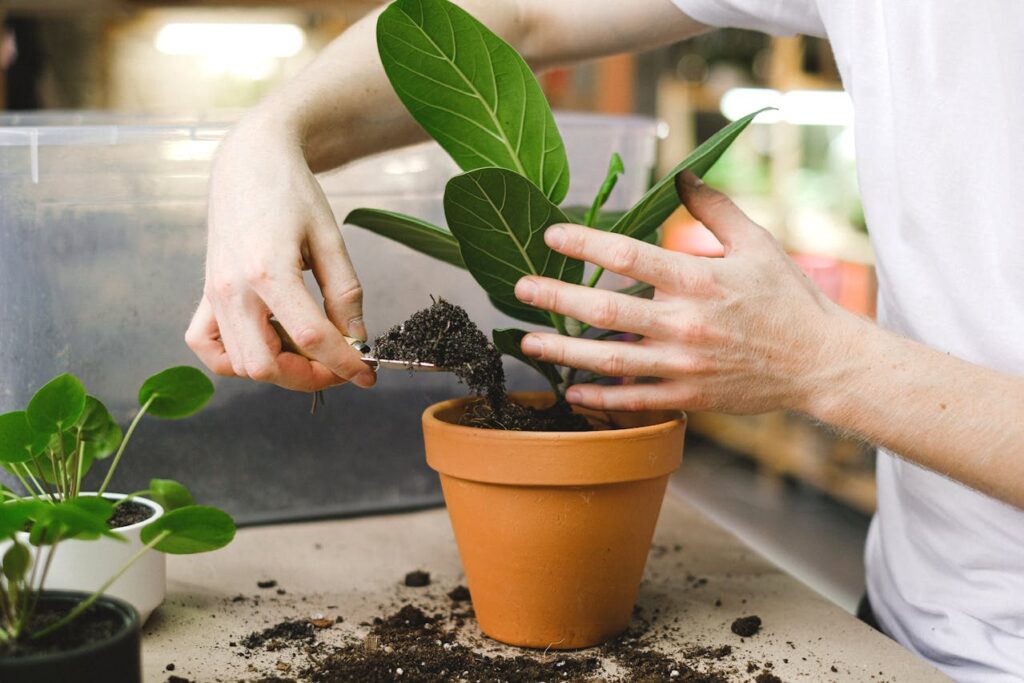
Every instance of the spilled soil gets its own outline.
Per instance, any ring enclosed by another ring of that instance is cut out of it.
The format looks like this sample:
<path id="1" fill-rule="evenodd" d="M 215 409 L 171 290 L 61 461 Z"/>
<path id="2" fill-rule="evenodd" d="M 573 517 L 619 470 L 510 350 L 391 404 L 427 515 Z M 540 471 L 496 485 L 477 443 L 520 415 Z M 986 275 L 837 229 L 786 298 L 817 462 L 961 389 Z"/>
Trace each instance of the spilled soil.
<path id="1" fill-rule="evenodd" d="M 463 424 L 482 428 L 527 431 L 590 431 L 592 427 L 586 418 L 573 412 L 567 403 L 560 401 L 548 408 L 536 409 L 520 405 L 507 396 L 501 354 L 461 307 L 438 297 L 430 307 L 418 311 L 403 323 L 392 328 L 377 338 L 373 345 L 376 358 L 431 363 L 451 370 L 479 399 L 470 406 L 462 420 Z"/>
<path id="2" fill-rule="evenodd" d="M 720 683 L 752 679 L 750 675 L 760 671 L 762 681 L 776 681 L 771 664 L 738 664 L 731 645 L 712 647 L 693 646 L 669 655 L 652 648 L 651 642 L 659 632 L 638 614 L 633 626 L 622 636 L 598 648 L 567 652 L 522 651 L 520 655 L 485 654 L 459 636 L 467 618 L 472 617 L 472 610 L 462 611 L 467 590 L 460 586 L 449 592 L 452 602 L 446 606 L 406 603 L 396 610 L 373 619 L 366 636 L 342 646 L 330 646 L 317 641 L 317 630 L 311 622 L 287 621 L 250 634 L 231 645 L 245 649 L 240 654 L 248 658 L 263 650 L 274 652 L 290 648 L 302 656 L 289 664 L 278 663 L 271 671 L 256 671 L 254 681 L 299 681 L 312 683 L 383 682 L 431 683 L 437 681 L 501 681 L 511 683 L 545 681 L 566 681 Z M 618 673 L 609 676 L 605 668 L 609 662 Z"/>

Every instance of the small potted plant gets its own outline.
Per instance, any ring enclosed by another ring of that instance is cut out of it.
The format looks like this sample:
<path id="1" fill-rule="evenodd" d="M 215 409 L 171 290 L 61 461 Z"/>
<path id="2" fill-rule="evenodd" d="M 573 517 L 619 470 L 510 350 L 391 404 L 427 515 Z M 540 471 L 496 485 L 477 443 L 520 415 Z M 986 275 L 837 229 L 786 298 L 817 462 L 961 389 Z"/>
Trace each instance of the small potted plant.
<path id="1" fill-rule="evenodd" d="M 142 550 L 144 529 L 159 521 L 165 513 L 194 504 L 191 494 L 181 483 L 164 479 L 152 479 L 147 489 L 129 494 L 107 492 L 108 486 L 142 417 L 147 414 L 166 419 L 184 418 L 200 410 L 214 393 L 213 385 L 203 373 L 192 367 L 172 367 L 147 379 L 138 391 L 139 408 L 124 434 L 103 403 L 87 393 L 81 382 L 69 373 L 58 376 L 38 390 L 25 409 L 0 415 L 0 464 L 23 485 L 26 497 L 56 507 L 96 496 L 114 505 L 110 525 L 120 533 L 115 537 L 106 535 L 90 540 L 68 539 L 48 567 L 49 588 L 93 592 L 126 562 Z M 156 553 L 144 555 L 105 592 L 132 605 L 140 613 L 143 624 L 164 598 L 166 588 L 164 555 Z M 110 460 L 98 490 L 83 491 L 83 480 L 96 462 Z M 31 549 L 32 531 L 17 531 L 19 541 Z M 0 496 L 16 497 L 11 491 L 0 491 Z M 0 542 L 0 554 L 7 548 Z"/>
<path id="2" fill-rule="evenodd" d="M 428 464 L 438 471 L 480 627 L 486 634 L 509 644 L 546 648 L 577 648 L 597 644 L 623 631 L 628 625 L 669 474 L 681 464 L 685 416 L 663 411 L 599 416 L 603 428 L 583 431 L 515 431 L 477 428 L 465 416 L 475 403 L 467 398 L 433 405 L 424 412 L 423 425 Z M 377 19 L 377 44 L 385 72 L 407 110 L 465 172 L 449 180 L 443 196 L 447 228 L 399 213 L 358 208 L 345 220 L 468 271 L 486 291 L 496 308 L 513 318 L 575 336 L 607 337 L 617 332 L 592 330 L 582 323 L 520 303 L 512 291 L 522 275 L 541 275 L 581 285 L 585 264 L 557 253 L 545 245 L 542 232 L 555 223 L 577 222 L 640 239 L 653 239 L 662 222 L 680 205 L 673 180 L 686 169 L 701 177 L 757 114 L 751 114 L 722 129 L 654 185 L 632 209 L 616 215 L 601 212 L 623 169 L 618 154 L 612 157 L 605 180 L 589 207 L 560 207 L 570 183 L 566 151 L 544 95 L 526 63 L 514 49 L 462 9 L 445 0 L 395 0 Z M 552 393 L 512 395 L 517 404 L 536 410 L 554 404 L 567 413 L 564 390 L 579 379 L 575 371 L 528 358 L 520 351 L 523 329 L 494 330 L 492 340 L 497 349 L 531 365 L 550 383 Z M 626 292 L 643 296 L 652 290 L 641 283 Z M 590 275 L 587 285 L 596 287 L 603 272 L 599 269 Z"/>
<path id="3" fill-rule="evenodd" d="M 187 554 L 211 551 L 227 545 L 235 535 L 235 524 L 229 515 L 215 508 L 189 504 L 164 514 L 140 530 L 142 546 L 91 592 L 46 591 L 47 579 L 59 547 L 72 543 L 89 543 L 100 537 L 127 545 L 125 537 L 109 528 L 109 521 L 115 513 L 115 503 L 100 496 L 78 497 L 55 504 L 38 496 L 27 498 L 8 496 L 0 505 L 0 538 L 7 539 L 0 578 L 0 679 L 5 683 L 102 681 L 131 683 L 141 681 L 139 631 L 141 622 L 137 611 L 126 602 L 103 594 L 153 549 L 162 553 Z M 20 530 L 31 528 L 26 542 Z"/>

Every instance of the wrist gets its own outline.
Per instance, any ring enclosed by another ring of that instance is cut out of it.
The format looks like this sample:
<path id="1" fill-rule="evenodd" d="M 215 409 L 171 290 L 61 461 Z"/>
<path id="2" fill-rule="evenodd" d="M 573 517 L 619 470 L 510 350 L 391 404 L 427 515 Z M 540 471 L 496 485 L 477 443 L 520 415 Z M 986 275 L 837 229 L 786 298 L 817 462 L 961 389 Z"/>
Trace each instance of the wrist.
<path id="1" fill-rule="evenodd" d="M 799 386 L 793 408 L 823 422 L 834 424 L 840 421 L 839 416 L 847 402 L 846 398 L 858 379 L 862 374 L 870 356 L 869 348 L 879 329 L 874 323 L 836 306 L 834 310 L 828 312 L 822 325 L 817 347 L 809 356 Z"/>

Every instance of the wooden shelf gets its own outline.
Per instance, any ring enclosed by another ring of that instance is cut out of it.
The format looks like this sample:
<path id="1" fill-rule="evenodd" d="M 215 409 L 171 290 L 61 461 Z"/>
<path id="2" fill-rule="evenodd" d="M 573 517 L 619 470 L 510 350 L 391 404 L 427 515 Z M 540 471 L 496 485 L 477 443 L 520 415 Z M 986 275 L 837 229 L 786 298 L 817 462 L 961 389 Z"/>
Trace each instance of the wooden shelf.
<path id="1" fill-rule="evenodd" d="M 688 428 L 693 432 L 710 439 L 723 446 L 751 458 L 772 476 L 790 476 L 813 486 L 855 509 L 869 514 L 874 512 L 876 504 L 873 449 L 862 442 L 840 436 L 804 417 L 786 412 L 776 412 L 750 416 L 737 416 L 706 412 L 689 413 Z"/>

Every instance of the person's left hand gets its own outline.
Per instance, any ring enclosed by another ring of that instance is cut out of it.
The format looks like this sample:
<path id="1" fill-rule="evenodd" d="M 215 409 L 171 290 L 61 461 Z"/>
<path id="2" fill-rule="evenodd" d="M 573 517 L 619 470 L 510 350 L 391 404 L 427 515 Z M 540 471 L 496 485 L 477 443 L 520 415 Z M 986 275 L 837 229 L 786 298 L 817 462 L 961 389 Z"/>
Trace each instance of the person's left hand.
<path id="1" fill-rule="evenodd" d="M 855 319 L 825 297 L 798 268 L 769 233 L 751 221 L 728 198 L 705 185 L 690 173 L 676 181 L 682 200 L 692 214 L 713 232 L 725 247 L 725 258 L 704 258 L 669 251 L 635 239 L 577 225 L 554 225 L 545 232 L 545 242 L 556 251 L 655 286 L 657 292 L 652 300 L 531 276 L 520 279 L 515 290 L 517 298 L 526 303 L 569 316 L 595 327 L 642 335 L 640 342 L 604 341 L 533 332 L 522 339 L 522 351 L 531 357 L 615 377 L 655 377 L 661 382 L 618 385 L 581 384 L 570 387 L 565 398 L 571 402 L 597 409 L 641 410 L 659 408 L 714 410 L 733 413 L 754 413 L 783 408 L 806 409 L 821 378 L 826 376 L 847 335 L 843 325 Z"/>

